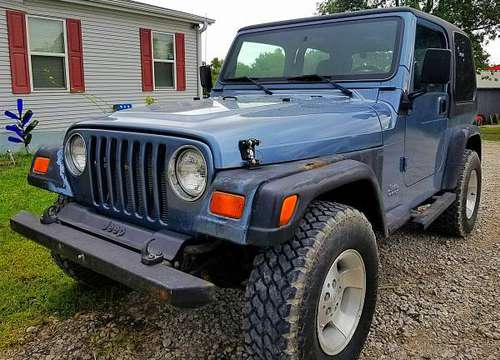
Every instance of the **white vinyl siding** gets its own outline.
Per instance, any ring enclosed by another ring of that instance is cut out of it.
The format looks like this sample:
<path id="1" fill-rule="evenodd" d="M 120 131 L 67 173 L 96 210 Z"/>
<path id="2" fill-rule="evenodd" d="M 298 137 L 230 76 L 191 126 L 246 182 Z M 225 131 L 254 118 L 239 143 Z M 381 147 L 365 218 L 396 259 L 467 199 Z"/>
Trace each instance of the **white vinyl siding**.
<path id="1" fill-rule="evenodd" d="M 41 122 L 34 134 L 35 139 L 38 132 L 63 131 L 74 122 L 93 117 L 111 113 L 113 104 L 130 103 L 136 106 L 145 105 L 145 97 L 152 96 L 160 103 L 198 96 L 197 33 L 190 23 L 150 16 L 115 11 L 88 6 L 50 0 L 26 0 L 22 2 L 8 0 L 0 2 L 0 112 L 15 109 L 17 97 L 25 100 L 25 106 L 33 110 L 36 118 Z M 10 66 L 6 19 L 6 8 L 23 11 L 28 15 L 62 19 L 72 18 L 81 20 L 82 29 L 84 68 L 86 90 L 84 94 L 74 93 L 61 89 L 34 91 L 27 95 L 12 95 Z M 142 92 L 140 44 L 139 28 L 148 28 L 155 31 L 173 34 L 178 33 L 185 33 L 185 51 L 186 91 L 178 91 L 174 88 L 151 92 Z M 10 122 L 4 117 L 0 117 L 0 146 L 5 145 L 6 132 L 3 127 Z"/>

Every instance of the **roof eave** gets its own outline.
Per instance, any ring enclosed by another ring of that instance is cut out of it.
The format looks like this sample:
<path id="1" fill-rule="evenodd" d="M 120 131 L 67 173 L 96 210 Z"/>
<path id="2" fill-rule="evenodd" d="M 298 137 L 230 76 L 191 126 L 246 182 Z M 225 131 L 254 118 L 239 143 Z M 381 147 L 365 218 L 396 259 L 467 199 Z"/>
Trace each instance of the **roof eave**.
<path id="1" fill-rule="evenodd" d="M 210 25 L 214 23 L 215 19 L 208 18 L 201 16 L 180 11 L 169 9 L 147 4 L 141 3 L 134 1 L 112 0 L 58 0 L 63 2 L 95 7 L 100 8 L 131 13 L 168 19 L 196 24 L 201 24 L 206 23 Z"/>

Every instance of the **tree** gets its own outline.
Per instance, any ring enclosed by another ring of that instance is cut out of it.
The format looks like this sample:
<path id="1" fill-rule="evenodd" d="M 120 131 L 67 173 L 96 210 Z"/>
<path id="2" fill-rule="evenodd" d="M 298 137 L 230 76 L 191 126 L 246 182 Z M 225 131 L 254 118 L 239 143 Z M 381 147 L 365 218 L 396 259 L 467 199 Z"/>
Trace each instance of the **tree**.
<path id="1" fill-rule="evenodd" d="M 218 59 L 220 58 L 216 57 L 212 59 L 211 63 L 212 75 L 212 79 L 214 85 L 215 83 L 221 70 L 223 63 L 223 59 Z"/>
<path id="2" fill-rule="evenodd" d="M 252 65 L 252 72 L 253 76 L 260 77 L 268 77 L 279 76 L 283 74 L 283 72 L 285 61 L 285 56 L 283 52 L 279 47 L 272 52 L 268 52 L 260 54 Z"/>
<path id="3" fill-rule="evenodd" d="M 285 62 L 285 56 L 283 52 L 279 47 L 272 52 L 261 53 L 254 61 L 250 66 L 241 62 L 237 63 L 235 74 L 235 77 L 247 76 L 258 77 L 269 77 L 282 76 Z"/>
<path id="4" fill-rule="evenodd" d="M 373 8 L 400 6 L 407 6 L 435 15 L 448 21 L 454 24 L 465 31 L 471 39 L 475 57 L 476 69 L 485 69 L 488 65 L 489 55 L 484 48 L 488 41 L 493 40 L 499 35 L 500 27 L 500 4 L 499 0 L 393 0 L 324 0 L 318 4 L 317 9 L 319 13 L 323 15 L 327 14 Z"/>

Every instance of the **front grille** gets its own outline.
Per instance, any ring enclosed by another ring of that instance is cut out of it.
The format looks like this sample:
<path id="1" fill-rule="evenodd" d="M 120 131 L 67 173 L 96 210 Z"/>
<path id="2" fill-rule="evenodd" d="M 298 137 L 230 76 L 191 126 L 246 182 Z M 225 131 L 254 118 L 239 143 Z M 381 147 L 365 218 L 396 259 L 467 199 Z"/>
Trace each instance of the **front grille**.
<path id="1" fill-rule="evenodd" d="M 89 172 L 92 201 L 96 207 L 151 221 L 161 221 L 166 224 L 168 218 L 167 179 L 166 171 L 167 167 L 167 148 L 165 144 L 124 139 L 111 136 L 100 136 L 92 135 L 89 139 Z"/>

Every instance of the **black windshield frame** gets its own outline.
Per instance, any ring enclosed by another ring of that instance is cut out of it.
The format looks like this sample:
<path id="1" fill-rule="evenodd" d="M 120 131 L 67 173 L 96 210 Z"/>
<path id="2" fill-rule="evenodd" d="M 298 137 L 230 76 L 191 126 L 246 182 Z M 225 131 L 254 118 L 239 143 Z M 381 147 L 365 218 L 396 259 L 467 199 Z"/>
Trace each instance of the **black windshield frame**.
<path id="1" fill-rule="evenodd" d="M 348 23 L 374 23 L 391 20 L 397 22 L 396 32 L 392 62 L 390 71 L 386 73 L 336 75 L 332 77 L 332 81 L 339 82 L 387 81 L 394 77 L 397 71 L 399 65 L 404 31 L 404 19 L 400 16 L 390 15 L 392 16 L 372 17 L 357 19 L 350 18 L 320 21 L 312 23 L 302 24 L 298 23 L 291 26 L 258 30 L 243 32 L 236 37 L 229 51 L 223 66 L 219 80 L 221 84 L 226 85 L 237 84 L 237 83 L 224 80 L 232 77 L 228 72 L 231 67 L 231 63 L 237 60 L 243 41 L 253 35 L 274 32 L 279 32 L 293 29 L 294 30 L 306 27 L 311 27 L 332 26 Z M 303 81 L 291 81 L 284 77 L 257 77 L 258 81 L 262 83 L 274 83 L 278 84 L 295 83 L 303 83 Z"/>

